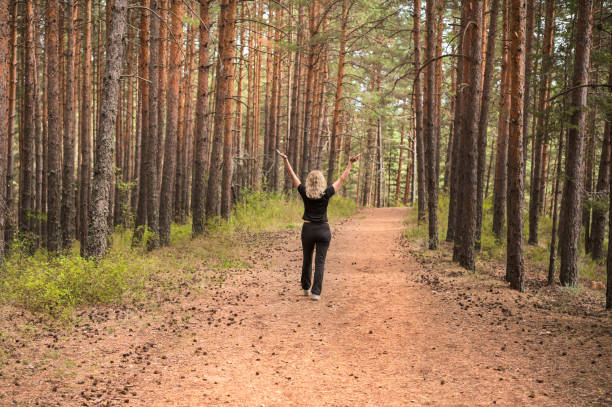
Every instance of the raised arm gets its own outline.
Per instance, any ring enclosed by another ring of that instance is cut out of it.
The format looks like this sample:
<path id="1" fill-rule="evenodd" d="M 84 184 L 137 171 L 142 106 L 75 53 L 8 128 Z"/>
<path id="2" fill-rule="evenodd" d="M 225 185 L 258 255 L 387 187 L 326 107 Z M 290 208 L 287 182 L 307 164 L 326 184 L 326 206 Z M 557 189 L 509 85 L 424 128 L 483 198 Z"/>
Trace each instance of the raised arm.
<path id="1" fill-rule="evenodd" d="M 291 166 L 286 155 L 282 153 L 277 149 L 276 151 L 279 155 L 279 156 L 283 158 L 284 161 L 288 171 L 291 177 L 295 187 L 297 187 L 302 183 L 296 175 Z"/>
<path id="2" fill-rule="evenodd" d="M 346 168 L 339 179 L 333 183 L 334 191 L 337 193 L 342 186 L 344 182 L 348 176 L 352 167 L 352 163 L 356 161 L 360 158 L 361 154 L 362 153 L 359 154 L 349 158 L 349 162 Z"/>

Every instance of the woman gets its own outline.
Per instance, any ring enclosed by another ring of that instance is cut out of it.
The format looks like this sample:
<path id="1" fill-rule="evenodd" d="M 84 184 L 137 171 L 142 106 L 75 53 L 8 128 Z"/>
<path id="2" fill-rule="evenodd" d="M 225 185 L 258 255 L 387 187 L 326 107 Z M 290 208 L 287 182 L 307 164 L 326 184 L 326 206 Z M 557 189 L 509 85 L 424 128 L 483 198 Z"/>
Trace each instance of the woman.
<path id="1" fill-rule="evenodd" d="M 306 180 L 306 185 L 302 184 L 292 168 L 286 155 L 276 150 L 279 155 L 283 158 L 293 182 L 304 202 L 304 213 L 303 217 L 304 223 L 302 228 L 301 237 L 303 249 L 303 262 L 301 280 L 302 288 L 306 296 L 312 294 L 312 300 L 320 300 L 324 270 L 325 257 L 331 240 L 331 234 L 327 217 L 327 207 L 330 199 L 342 186 L 349 174 L 353 163 L 358 160 L 361 154 L 351 157 L 345 170 L 339 179 L 331 186 L 326 188 L 326 181 L 320 170 L 314 170 L 309 173 Z M 311 287 L 312 254 L 316 246 L 314 280 Z"/>

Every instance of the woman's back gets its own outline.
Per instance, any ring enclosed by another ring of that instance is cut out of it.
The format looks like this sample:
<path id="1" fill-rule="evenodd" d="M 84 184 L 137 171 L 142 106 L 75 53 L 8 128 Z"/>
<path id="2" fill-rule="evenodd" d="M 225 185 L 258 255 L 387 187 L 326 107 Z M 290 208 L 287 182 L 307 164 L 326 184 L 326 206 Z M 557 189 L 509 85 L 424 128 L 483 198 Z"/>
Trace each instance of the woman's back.
<path id="1" fill-rule="evenodd" d="M 300 184 L 297 189 L 304 202 L 304 214 L 302 219 L 308 221 L 315 223 L 324 223 L 328 222 L 327 215 L 327 209 L 329 201 L 336 191 L 332 185 L 326 188 L 321 197 L 313 199 L 308 197 L 306 193 L 306 189 L 304 185 Z"/>

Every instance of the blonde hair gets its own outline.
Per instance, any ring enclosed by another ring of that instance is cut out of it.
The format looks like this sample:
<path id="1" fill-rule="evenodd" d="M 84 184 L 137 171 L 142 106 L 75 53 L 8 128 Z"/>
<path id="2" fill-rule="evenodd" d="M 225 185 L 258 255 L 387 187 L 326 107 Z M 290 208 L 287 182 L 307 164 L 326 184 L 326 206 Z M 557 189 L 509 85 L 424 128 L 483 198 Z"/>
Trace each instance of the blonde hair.
<path id="1" fill-rule="evenodd" d="M 312 199 L 316 199 L 320 198 L 323 194 L 326 188 L 326 181 L 321 171 L 317 170 L 312 170 L 308 175 L 306 181 L 306 193 L 307 197 Z"/>

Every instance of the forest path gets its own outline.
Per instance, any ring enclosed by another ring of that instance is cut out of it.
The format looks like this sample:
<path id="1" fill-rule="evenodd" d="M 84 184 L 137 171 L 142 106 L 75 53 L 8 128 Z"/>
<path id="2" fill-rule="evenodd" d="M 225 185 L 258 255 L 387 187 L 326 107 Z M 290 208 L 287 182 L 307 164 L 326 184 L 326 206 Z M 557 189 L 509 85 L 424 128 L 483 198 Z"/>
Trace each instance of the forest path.
<path id="1" fill-rule="evenodd" d="M 609 324 L 586 318 L 550 315 L 524 302 L 525 296 L 508 289 L 504 282 L 497 280 L 487 287 L 477 274 L 458 277 L 478 284 L 472 287 L 444 288 L 453 281 L 435 272 L 434 266 L 448 272 L 453 264 L 439 260 L 431 264 L 419 264 L 401 240 L 408 208 L 365 209 L 339 224 L 332 224 L 332 241 L 328 255 L 322 297 L 319 303 L 303 296 L 299 281 L 302 255 L 299 229 L 249 236 L 252 268 L 230 271 L 223 284 L 205 284 L 197 294 L 189 286 L 163 301 L 157 309 L 95 308 L 84 312 L 72 333 L 49 333 L 27 343 L 16 343 L 4 368 L 0 363 L 0 405 L 91 406 L 330 406 L 552 406 L 609 405 L 610 356 Z"/>
<path id="2" fill-rule="evenodd" d="M 223 286 L 223 293 L 229 301 L 220 303 L 215 315 L 228 315 L 226 320 L 211 318 L 218 325 L 205 325 L 177 343 L 147 369 L 157 374 L 139 375 L 133 384 L 138 394 L 131 404 L 193 406 L 217 405 L 256 406 L 396 406 L 417 405 L 446 406 L 507 405 L 562 405 L 562 400 L 553 400 L 542 394 L 542 385 L 538 384 L 529 366 L 534 363 L 518 352 L 500 354 L 502 343 L 511 338 L 500 338 L 501 331 L 492 329 L 481 320 L 455 315 L 456 304 L 446 302 L 421 285 L 410 281 L 409 275 L 420 267 L 399 245 L 407 209 L 402 208 L 364 209 L 342 225 L 332 226 L 333 237 L 328 256 L 321 302 L 316 302 L 301 295 L 299 284 L 301 253 L 299 234 L 293 231 L 285 241 L 275 242 L 267 252 L 274 255 L 269 267 L 259 267 L 252 272 L 234 276 Z"/>

